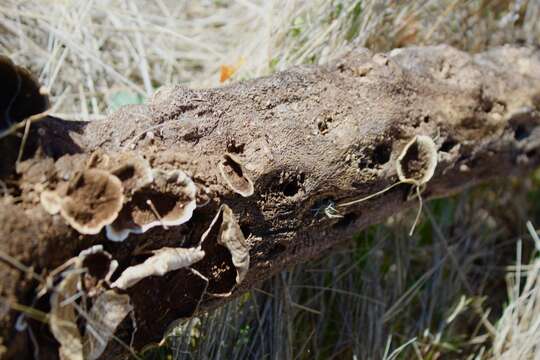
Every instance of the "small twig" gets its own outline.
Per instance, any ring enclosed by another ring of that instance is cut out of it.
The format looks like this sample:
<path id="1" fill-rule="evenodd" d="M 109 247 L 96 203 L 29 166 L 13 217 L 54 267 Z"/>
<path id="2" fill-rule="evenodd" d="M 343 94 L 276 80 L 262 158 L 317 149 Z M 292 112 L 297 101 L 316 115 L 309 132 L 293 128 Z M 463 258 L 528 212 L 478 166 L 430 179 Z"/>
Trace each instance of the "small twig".
<path id="1" fill-rule="evenodd" d="M 31 123 L 30 119 L 26 119 L 24 122 L 25 124 L 25 128 L 24 133 L 17 158 L 16 163 L 18 165 L 22 159 L 23 154 L 24 150 L 29 134 Z"/>
<path id="2" fill-rule="evenodd" d="M 19 130 L 20 129 L 27 126 L 26 123 L 29 122 L 33 123 L 42 120 L 48 116 L 50 112 L 49 110 L 42 112 L 31 116 L 26 119 L 26 121 L 19 122 L 13 125 L 8 129 L 1 133 L 0 134 L 0 139 L 2 139 L 13 134 Z"/>
<path id="3" fill-rule="evenodd" d="M 154 214 L 161 224 L 164 229 L 166 230 L 168 229 L 167 225 L 163 222 L 162 218 L 158 212 L 152 201 L 149 199 L 147 200 L 146 201 L 147 205 L 148 205 Z"/>

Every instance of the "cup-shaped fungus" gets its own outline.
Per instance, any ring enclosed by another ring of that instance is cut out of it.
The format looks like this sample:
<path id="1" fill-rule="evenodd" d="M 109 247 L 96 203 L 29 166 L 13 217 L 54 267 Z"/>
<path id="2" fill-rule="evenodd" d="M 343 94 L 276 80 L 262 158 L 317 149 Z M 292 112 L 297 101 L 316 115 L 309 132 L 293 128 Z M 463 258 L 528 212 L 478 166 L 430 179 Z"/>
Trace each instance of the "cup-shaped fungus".
<path id="1" fill-rule="evenodd" d="M 405 183 L 410 183 L 419 186 L 427 183 L 433 177 L 437 164 L 438 157 L 437 154 L 437 148 L 434 142 L 430 137 L 423 135 L 417 135 L 405 146 L 397 160 L 397 164 L 396 168 L 399 180 Z"/>
<path id="2" fill-rule="evenodd" d="M 254 188 L 252 180 L 246 175 L 246 171 L 240 161 L 234 156 L 230 154 L 225 154 L 223 160 L 219 164 L 219 169 L 222 176 L 229 187 L 235 192 L 239 194 L 244 197 L 250 197 L 254 192 Z"/>
<path id="3" fill-rule="evenodd" d="M 153 180 L 151 184 L 141 189 L 133 194 L 130 201 L 125 205 L 116 221 L 107 227 L 106 231 L 108 239 L 114 241 L 124 241 L 130 233 L 141 234 L 154 227 L 159 226 L 166 228 L 170 226 L 178 226 L 190 220 L 196 207 L 196 197 L 197 189 L 192 179 L 180 170 L 164 171 L 155 168 L 152 172 Z"/>
<path id="4" fill-rule="evenodd" d="M 224 204 L 219 209 L 217 213 L 209 227 L 201 237 L 201 242 L 204 249 L 213 246 L 208 242 L 214 242 L 226 248 L 231 254 L 233 264 L 236 269 L 236 284 L 240 284 L 243 280 L 248 271 L 250 259 L 249 254 L 249 247 L 238 223 L 230 207 Z"/>
<path id="5" fill-rule="evenodd" d="M 429 136 L 421 135 L 416 135 L 408 142 L 396 160 L 396 169 L 399 181 L 379 191 L 359 199 L 344 203 L 338 204 L 337 207 L 345 207 L 360 203 L 380 195 L 401 184 L 411 184 L 419 200 L 419 209 L 409 235 L 412 235 L 415 227 L 419 220 L 423 205 L 421 194 L 424 186 L 430 181 L 434 174 L 438 161 L 438 157 L 437 148 L 434 142 Z M 343 217 L 334 209 L 328 206 L 325 211 L 329 217 Z"/>
<path id="6" fill-rule="evenodd" d="M 148 161 L 141 156 L 127 152 L 117 156 L 112 159 L 113 164 L 111 173 L 119 178 L 122 182 L 125 195 L 129 197 L 142 188 L 151 184 L 153 179 L 152 169 Z"/>
<path id="7" fill-rule="evenodd" d="M 88 169 L 83 171 L 76 173 L 67 185 L 65 193 L 60 194 L 57 192 L 45 191 L 40 195 L 41 204 L 47 212 L 54 214 L 59 212 L 72 227 L 82 234 L 96 234 L 100 232 L 103 227 L 113 222 L 118 215 L 122 207 L 124 197 L 121 183 L 118 178 L 105 171 L 96 169 Z"/>
<path id="8" fill-rule="evenodd" d="M 118 178 L 105 171 L 96 169 L 88 169 L 75 175 L 68 185 L 66 195 L 62 200 L 60 212 L 70 225 L 82 234 L 96 234 L 100 232 L 103 227 L 113 222 L 116 218 L 121 210 L 124 199 L 122 185 Z"/>
<path id="9" fill-rule="evenodd" d="M 50 297 L 51 308 L 49 320 L 51 331 L 60 345 L 59 354 L 61 359 L 97 359 L 103 352 L 107 344 L 112 338 L 115 331 L 120 323 L 133 308 L 130 304 L 129 296 L 117 294 L 114 290 L 107 290 L 103 286 L 100 291 L 93 294 L 89 293 L 86 286 L 90 277 L 98 281 L 107 281 L 116 268 L 117 264 L 110 254 L 104 251 L 102 245 L 97 245 L 83 251 L 76 257 L 69 260 L 59 268 L 62 272 L 57 272 L 53 275 L 61 278 Z M 81 334 L 79 330 L 80 325 L 85 323 L 86 328 L 85 335 Z M 84 314 L 79 313 L 81 308 L 90 309 L 88 313 Z M 54 279 L 48 279 L 48 283 L 54 283 Z M 78 296 L 82 292 L 87 296 Z M 84 298 L 84 306 L 80 303 Z M 94 292 L 97 287 L 93 287 Z"/>

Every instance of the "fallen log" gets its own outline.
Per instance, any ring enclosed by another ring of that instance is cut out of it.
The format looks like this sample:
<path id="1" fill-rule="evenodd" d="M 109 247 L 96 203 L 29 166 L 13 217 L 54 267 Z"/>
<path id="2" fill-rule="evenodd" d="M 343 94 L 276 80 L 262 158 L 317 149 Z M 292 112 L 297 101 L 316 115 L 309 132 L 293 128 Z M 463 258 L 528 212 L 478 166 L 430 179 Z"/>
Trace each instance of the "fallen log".
<path id="1" fill-rule="evenodd" d="M 125 343 L 137 349 L 160 338 L 171 321 L 219 306 L 288 266 L 317 257 L 364 228 L 418 203 L 418 194 L 424 199 L 446 196 L 490 178 L 523 174 L 540 164 L 540 49 L 505 46 L 472 56 L 447 46 L 398 49 L 386 54 L 375 54 L 360 48 L 327 65 L 298 67 L 278 74 L 217 89 L 192 90 L 176 86 L 161 88 L 145 105 L 124 107 L 104 120 L 82 123 L 47 117 L 26 125 L 27 133 L 5 132 L 0 144 L 4 157 L 0 172 L 3 188 L 0 211 L 0 350 L 6 358 L 22 357 L 37 345 L 42 355 L 57 356 L 62 327 L 50 332 L 51 317 L 34 321 L 28 308 L 64 316 L 58 299 L 51 305 L 51 295 L 69 287 L 92 312 L 90 303 L 104 306 L 100 293 L 114 299 L 132 313 L 111 330 Z M 97 355 L 106 358 L 119 357 L 127 351 L 111 339 L 108 350 Z M 78 285 L 65 269 L 82 272 Z M 427 139 L 434 147 L 425 150 L 416 139 Z M 361 202 L 357 200 L 393 186 L 385 192 Z M 75 329 L 73 336 L 83 339 L 82 330 Z"/>

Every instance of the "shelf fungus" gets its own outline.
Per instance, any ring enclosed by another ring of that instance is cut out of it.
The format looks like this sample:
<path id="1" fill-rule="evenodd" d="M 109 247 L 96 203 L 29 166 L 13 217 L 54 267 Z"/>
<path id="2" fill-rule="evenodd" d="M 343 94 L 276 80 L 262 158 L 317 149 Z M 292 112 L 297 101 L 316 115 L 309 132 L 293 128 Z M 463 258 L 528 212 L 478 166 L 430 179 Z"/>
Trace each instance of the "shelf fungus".
<path id="1" fill-rule="evenodd" d="M 396 160 L 396 169 L 399 181 L 377 192 L 362 198 L 348 202 L 338 204 L 337 208 L 345 207 L 360 203 L 380 195 L 401 184 L 411 184 L 419 201 L 419 208 L 415 219 L 410 231 L 409 235 L 412 236 L 416 225 L 419 221 L 423 206 L 423 203 L 421 194 L 426 184 L 430 181 L 434 174 L 438 163 L 438 154 L 437 147 L 433 140 L 429 136 L 423 135 L 416 135 L 407 143 Z M 337 210 L 330 206 L 325 211 L 329 217 L 343 217 Z"/>
<path id="2" fill-rule="evenodd" d="M 180 225 L 190 220 L 196 207 L 196 197 L 197 189 L 192 179 L 180 170 L 166 171 L 155 169 L 152 172 L 153 179 L 152 183 L 135 192 L 130 199 L 124 206 L 117 219 L 111 224 L 106 227 L 106 233 L 109 240 L 116 241 L 124 241 L 130 233 L 141 234 L 156 226 L 168 227 Z"/>
<path id="3" fill-rule="evenodd" d="M 409 183 L 418 186 L 426 184 L 434 175 L 437 164 L 438 157 L 437 152 L 437 148 L 434 142 L 430 137 L 423 135 L 417 135 L 405 146 L 398 158 L 396 164 L 396 168 L 399 180 L 404 183 Z"/>
<path id="4" fill-rule="evenodd" d="M 233 191 L 239 194 L 244 197 L 248 197 L 254 194 L 254 186 L 252 180 L 247 176 L 244 168 L 240 161 L 234 156 L 230 154 L 225 154 L 223 160 L 219 163 L 219 167 L 220 173 L 227 184 Z"/>
<path id="5" fill-rule="evenodd" d="M 69 260 L 49 277 L 53 278 L 57 276 L 61 278 L 57 285 L 53 287 L 50 299 L 51 308 L 50 313 L 50 330 L 60 345 L 59 353 L 60 359 L 72 360 L 97 359 L 103 352 L 106 346 L 113 336 L 118 326 L 132 309 L 128 295 L 122 295 L 101 285 L 108 281 L 117 264 L 108 253 L 104 251 L 101 245 L 97 245 L 81 252 L 78 256 Z M 95 292 L 89 292 L 88 281 L 94 285 L 90 288 Z M 82 325 L 86 329 L 83 335 L 79 329 Z M 55 279 L 48 279 L 48 283 L 53 283 Z"/>
<path id="6" fill-rule="evenodd" d="M 151 184 L 154 179 L 152 169 L 148 161 L 141 156 L 129 152 L 125 152 L 114 157 L 111 161 L 113 164 L 111 168 L 111 173 L 116 176 L 121 180 L 124 190 L 124 194 L 128 199 L 139 190 Z"/>
<path id="7" fill-rule="evenodd" d="M 219 209 L 209 227 L 201 237 L 201 244 L 203 249 L 207 254 L 206 258 L 200 263 L 194 266 L 210 279 L 209 292 L 214 295 L 223 296 L 229 296 L 235 286 L 241 283 L 244 279 L 249 267 L 250 258 L 249 255 L 249 247 L 230 207 L 224 204 Z M 234 271 L 231 284 L 227 280 L 228 276 L 227 273 Z M 206 269 L 212 269 L 208 274 Z"/>
<path id="8" fill-rule="evenodd" d="M 66 221 L 75 229 L 82 234 L 96 234 L 100 232 L 103 227 L 113 222 L 116 218 L 121 210 L 124 199 L 122 185 L 119 179 L 108 172 L 103 170 L 93 169 L 87 169 L 80 172 L 76 173 L 64 187 L 60 186 L 56 191 L 43 191 L 40 197 L 41 203 L 44 209 L 51 214 L 55 214 L 59 212 Z"/>

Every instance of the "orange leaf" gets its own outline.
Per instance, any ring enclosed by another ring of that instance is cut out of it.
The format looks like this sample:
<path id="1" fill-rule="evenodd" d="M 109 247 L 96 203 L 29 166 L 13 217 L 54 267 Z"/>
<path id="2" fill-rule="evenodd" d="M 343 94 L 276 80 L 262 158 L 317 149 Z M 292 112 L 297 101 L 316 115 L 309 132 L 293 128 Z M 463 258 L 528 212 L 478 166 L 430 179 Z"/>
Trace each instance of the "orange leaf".
<path id="1" fill-rule="evenodd" d="M 236 71 L 236 70 L 233 66 L 227 65 L 221 65 L 220 70 L 221 68 L 220 75 L 220 83 L 222 83 L 229 79 Z"/>

